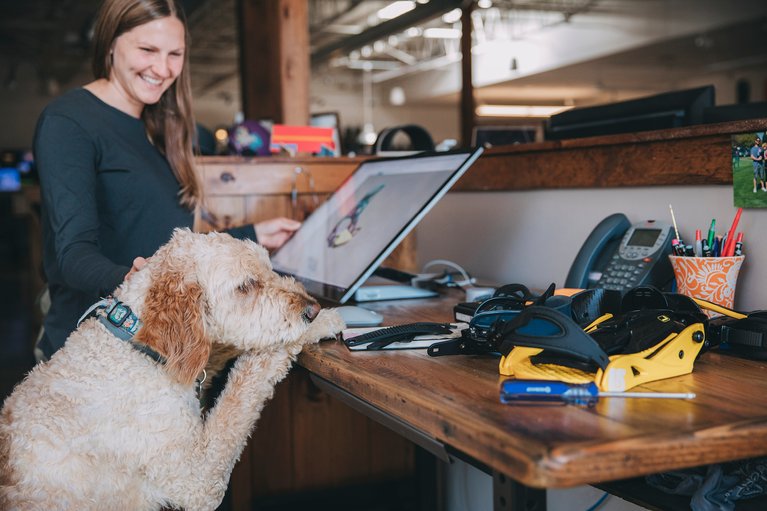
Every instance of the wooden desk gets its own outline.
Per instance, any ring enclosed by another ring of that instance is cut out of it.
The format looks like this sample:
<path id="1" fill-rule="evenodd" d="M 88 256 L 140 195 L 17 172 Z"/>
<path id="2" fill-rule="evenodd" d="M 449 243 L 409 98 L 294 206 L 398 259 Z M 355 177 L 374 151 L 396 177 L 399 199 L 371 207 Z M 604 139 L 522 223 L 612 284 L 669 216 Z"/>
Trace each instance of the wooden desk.
<path id="1" fill-rule="evenodd" d="M 692 374 L 643 385 L 636 390 L 697 393 L 695 400 L 603 399 L 592 409 L 569 406 L 511 406 L 499 404 L 497 359 L 487 356 L 451 356 L 431 358 L 422 350 L 371 352 L 351 352 L 338 341 L 328 341 L 306 348 L 298 360 L 301 365 L 351 399 L 372 407 L 369 416 L 383 415 L 421 435 L 426 447 L 438 454 L 441 447 L 446 454 L 468 458 L 497 477 L 507 476 L 529 487 L 542 488 L 594 484 L 670 470 L 763 455 L 767 454 L 767 366 L 762 362 L 750 361 L 710 352 L 700 357 Z M 383 313 L 388 325 L 420 320 L 449 321 L 455 297 L 430 300 L 370 303 L 365 306 Z"/>

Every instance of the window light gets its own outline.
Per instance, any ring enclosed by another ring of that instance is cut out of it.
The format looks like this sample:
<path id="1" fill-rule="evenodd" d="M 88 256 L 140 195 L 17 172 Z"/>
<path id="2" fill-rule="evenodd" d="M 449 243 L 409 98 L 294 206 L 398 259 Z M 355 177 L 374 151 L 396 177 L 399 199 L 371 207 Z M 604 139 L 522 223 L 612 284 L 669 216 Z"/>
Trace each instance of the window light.
<path id="1" fill-rule="evenodd" d="M 484 117 L 550 117 L 550 116 L 572 108 L 572 106 L 555 106 L 533 105 L 498 105 L 488 104 L 478 106 L 475 111 L 477 116 Z"/>

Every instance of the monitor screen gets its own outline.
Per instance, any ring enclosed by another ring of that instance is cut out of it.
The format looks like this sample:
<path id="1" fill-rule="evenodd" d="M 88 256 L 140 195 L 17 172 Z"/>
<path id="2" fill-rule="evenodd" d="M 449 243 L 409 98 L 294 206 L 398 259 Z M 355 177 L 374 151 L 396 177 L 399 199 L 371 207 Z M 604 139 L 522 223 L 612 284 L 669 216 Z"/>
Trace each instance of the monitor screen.
<path id="1" fill-rule="evenodd" d="M 472 133 L 472 145 L 488 147 L 536 142 L 536 127 L 532 126 L 499 126 L 494 125 L 490 126 L 475 126 Z"/>
<path id="2" fill-rule="evenodd" d="M 14 167 L 0 167 L 0 192 L 13 192 L 21 190 L 21 176 L 19 170 Z"/>
<path id="3" fill-rule="evenodd" d="M 546 126 L 545 135 L 546 140 L 559 140 L 563 139 L 665 129 L 699 124 L 703 122 L 704 111 L 715 104 L 715 88 L 710 85 L 703 87 L 673 91 L 641 98 L 602 105 L 576 108 L 551 116 Z"/>
<path id="4" fill-rule="evenodd" d="M 482 148 L 445 153 L 422 153 L 408 157 L 374 159 L 363 162 L 320 207 L 309 216 L 291 239 L 272 256 L 275 271 L 293 276 L 305 285 L 309 293 L 322 300 L 334 303 L 345 303 L 433 206 L 468 169 L 481 154 Z"/>

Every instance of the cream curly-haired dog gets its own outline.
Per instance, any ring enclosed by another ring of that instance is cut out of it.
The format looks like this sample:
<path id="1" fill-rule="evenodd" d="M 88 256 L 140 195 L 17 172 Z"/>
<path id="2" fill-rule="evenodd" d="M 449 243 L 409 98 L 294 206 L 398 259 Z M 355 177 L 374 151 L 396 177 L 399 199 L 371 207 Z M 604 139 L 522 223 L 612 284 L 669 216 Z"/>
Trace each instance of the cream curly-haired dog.
<path id="1" fill-rule="evenodd" d="M 335 310 L 322 310 L 297 282 L 273 273 L 266 251 L 255 243 L 236 240 L 222 233 L 200 234 L 178 229 L 169 243 L 159 249 L 144 268 L 119 287 L 114 297 L 132 310 L 140 327 L 132 338 L 121 340 L 132 327 L 124 324 L 116 334 L 105 326 L 103 315 L 85 320 L 49 362 L 36 367 L 5 402 L 0 420 L 0 510 L 152 510 L 169 507 L 190 511 L 215 509 L 223 497 L 232 470 L 261 411 L 303 345 L 332 335 L 344 327 Z M 241 352 L 214 407 L 202 415 L 196 391 L 198 375 L 205 367 L 215 342 Z M 130 311 L 117 307 L 117 314 Z"/>

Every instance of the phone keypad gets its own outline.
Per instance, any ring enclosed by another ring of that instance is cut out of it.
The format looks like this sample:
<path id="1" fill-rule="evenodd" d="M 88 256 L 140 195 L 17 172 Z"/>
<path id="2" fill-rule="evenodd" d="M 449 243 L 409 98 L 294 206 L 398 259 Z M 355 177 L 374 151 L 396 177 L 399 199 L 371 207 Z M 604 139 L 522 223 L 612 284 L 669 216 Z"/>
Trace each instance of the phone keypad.
<path id="1" fill-rule="evenodd" d="M 621 290 L 637 286 L 640 282 L 646 272 L 647 260 L 632 261 L 624 259 L 616 254 L 612 259 L 603 273 L 597 284 L 600 288 L 615 290 Z"/>

